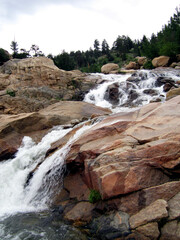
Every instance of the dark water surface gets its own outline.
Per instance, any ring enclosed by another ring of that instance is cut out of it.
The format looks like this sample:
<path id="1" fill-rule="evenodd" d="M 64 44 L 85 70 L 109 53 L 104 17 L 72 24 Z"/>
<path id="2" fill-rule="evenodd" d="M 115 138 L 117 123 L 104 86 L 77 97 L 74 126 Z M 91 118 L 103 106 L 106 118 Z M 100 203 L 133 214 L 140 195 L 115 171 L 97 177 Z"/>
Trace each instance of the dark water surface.
<path id="1" fill-rule="evenodd" d="M 21 213 L 8 217 L 3 220 L 0 220 L 0 240 L 41 240 L 39 239 L 48 240 L 55 240 L 59 239 L 64 240 L 82 240 L 93 239 L 88 237 L 79 230 L 68 224 L 62 221 L 59 213 L 54 211 L 45 211 L 38 213 Z"/>

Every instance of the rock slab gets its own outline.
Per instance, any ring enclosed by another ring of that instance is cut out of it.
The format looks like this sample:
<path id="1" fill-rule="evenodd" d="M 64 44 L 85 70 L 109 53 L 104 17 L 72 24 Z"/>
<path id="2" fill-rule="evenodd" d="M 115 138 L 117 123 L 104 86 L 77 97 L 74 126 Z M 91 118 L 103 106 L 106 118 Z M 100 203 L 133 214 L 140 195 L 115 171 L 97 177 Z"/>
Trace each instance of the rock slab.
<path id="1" fill-rule="evenodd" d="M 138 213 L 130 217 L 130 227 L 133 229 L 139 227 L 139 226 L 147 224 L 147 223 L 160 220 L 160 219 L 168 217 L 168 213 L 167 209 L 168 205 L 166 201 L 162 199 L 158 199 L 158 200 L 154 202 L 147 207 L 143 209 Z"/>

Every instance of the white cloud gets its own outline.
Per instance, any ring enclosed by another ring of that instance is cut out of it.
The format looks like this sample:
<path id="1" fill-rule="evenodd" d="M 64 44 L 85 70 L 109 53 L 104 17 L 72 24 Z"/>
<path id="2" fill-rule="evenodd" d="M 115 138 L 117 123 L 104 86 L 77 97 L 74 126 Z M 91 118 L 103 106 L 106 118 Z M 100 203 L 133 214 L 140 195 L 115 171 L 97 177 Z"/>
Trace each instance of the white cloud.
<path id="1" fill-rule="evenodd" d="M 86 50 L 93 46 L 93 43 L 96 38 L 101 41 L 105 38 L 111 47 L 114 40 L 115 41 L 118 35 L 127 35 L 134 39 L 140 39 L 144 35 L 150 37 L 152 33 L 157 33 L 173 14 L 178 3 L 179 0 L 163 1 L 147 0 L 91 0 L 85 1 L 79 0 L 77 1 L 69 0 L 64 4 L 65 1 L 61 0 L 42 0 L 34 1 L 36 0 L 27 1 L 27 6 L 23 0 L 17 0 L 16 3 L 18 2 L 15 13 L 18 15 L 13 21 L 6 22 L 1 26 L 0 35 L 1 33 L 0 46 L 8 50 L 11 42 L 14 38 L 14 34 L 20 48 L 24 48 L 29 49 L 32 44 L 37 44 L 45 54 L 51 53 L 56 54 L 60 53 L 64 48 L 67 51 Z M 6 0 L 8 4 L 12 4 L 13 0 Z M 30 3 L 35 5 L 34 8 L 30 8 Z M 40 3 L 45 3 L 40 8 Z M 0 14 L 3 13 L 3 9 L 2 7 Z M 36 11 L 32 10 L 36 7 Z M 24 3 L 23 7 L 20 5 Z M 30 9 L 28 11 L 25 7 Z"/>

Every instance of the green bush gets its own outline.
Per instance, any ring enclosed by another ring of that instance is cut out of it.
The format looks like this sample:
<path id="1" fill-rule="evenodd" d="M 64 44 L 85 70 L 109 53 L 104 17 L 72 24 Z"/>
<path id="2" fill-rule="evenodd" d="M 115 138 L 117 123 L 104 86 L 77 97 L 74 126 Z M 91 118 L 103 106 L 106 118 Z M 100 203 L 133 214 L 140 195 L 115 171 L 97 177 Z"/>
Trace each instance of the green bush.
<path id="1" fill-rule="evenodd" d="M 7 90 L 6 93 L 12 97 L 15 97 L 15 91 L 11 90 Z"/>
<path id="2" fill-rule="evenodd" d="M 143 66 L 144 69 L 153 69 L 155 67 L 152 65 L 152 61 L 150 60 L 148 60 Z"/>
<path id="3" fill-rule="evenodd" d="M 1 48 L 0 49 L 0 66 L 4 64 L 6 61 L 10 60 L 10 54 L 5 50 Z"/>
<path id="4" fill-rule="evenodd" d="M 89 197 L 89 201 L 90 203 L 94 203 L 100 201 L 102 199 L 100 194 L 99 191 L 92 189 L 90 191 Z"/>

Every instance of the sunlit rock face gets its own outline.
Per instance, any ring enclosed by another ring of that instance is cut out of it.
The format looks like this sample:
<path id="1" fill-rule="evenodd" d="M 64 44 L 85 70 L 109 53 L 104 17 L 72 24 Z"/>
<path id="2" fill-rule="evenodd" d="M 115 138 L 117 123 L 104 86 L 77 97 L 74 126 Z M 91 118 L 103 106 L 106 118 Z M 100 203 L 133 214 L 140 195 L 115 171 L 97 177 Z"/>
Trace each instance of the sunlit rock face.
<path id="1" fill-rule="evenodd" d="M 180 136 L 180 123 L 179 125 L 180 110 L 179 106 L 180 102 L 179 96 L 165 103 L 154 103 L 143 107 L 137 111 L 129 113 L 120 113 L 106 118 L 105 120 L 98 124 L 83 135 L 73 144 L 67 158 L 67 165 L 84 165 L 84 175 L 87 185 L 91 188 L 99 190 L 104 199 L 111 198 L 116 196 L 133 192 L 149 187 L 156 186 L 170 181 L 171 175 L 176 173 L 180 162 L 179 142 Z"/>

